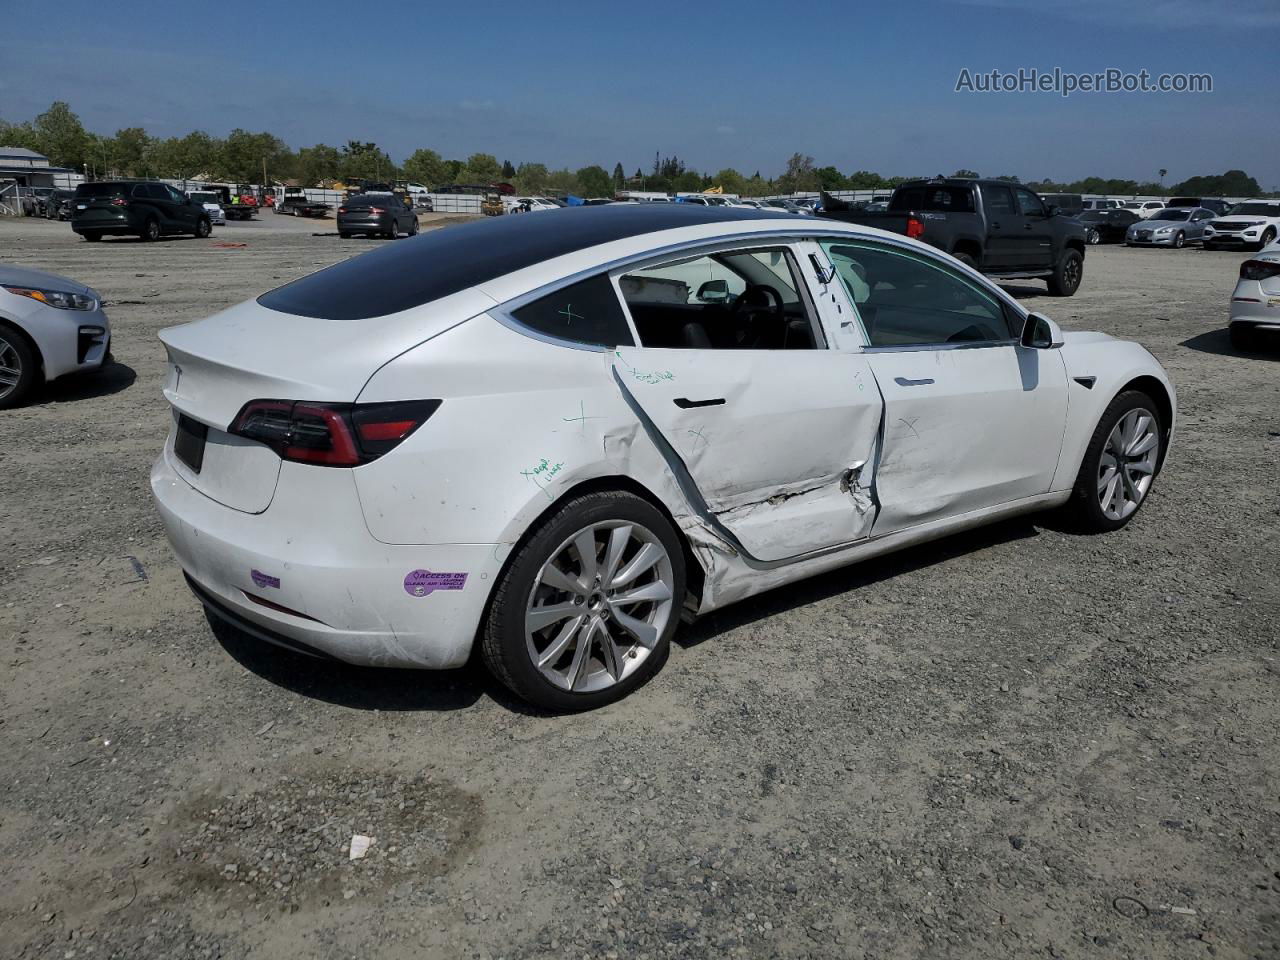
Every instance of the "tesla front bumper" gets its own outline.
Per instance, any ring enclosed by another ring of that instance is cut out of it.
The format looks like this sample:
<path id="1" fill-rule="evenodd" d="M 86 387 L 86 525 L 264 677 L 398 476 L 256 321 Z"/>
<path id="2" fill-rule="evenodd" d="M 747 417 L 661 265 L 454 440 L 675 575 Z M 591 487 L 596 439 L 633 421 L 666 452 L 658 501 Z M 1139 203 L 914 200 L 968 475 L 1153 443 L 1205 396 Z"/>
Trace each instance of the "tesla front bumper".
<path id="1" fill-rule="evenodd" d="M 367 530 L 350 471 L 283 463 L 275 498 L 262 514 L 249 514 L 221 505 L 195 489 L 174 469 L 170 442 L 151 470 L 151 488 L 170 543 L 195 593 L 212 613 L 262 639 L 359 665 L 442 669 L 460 666 L 468 659 L 491 587 L 501 567 L 503 551 L 495 544 L 391 546 L 375 541 Z"/>

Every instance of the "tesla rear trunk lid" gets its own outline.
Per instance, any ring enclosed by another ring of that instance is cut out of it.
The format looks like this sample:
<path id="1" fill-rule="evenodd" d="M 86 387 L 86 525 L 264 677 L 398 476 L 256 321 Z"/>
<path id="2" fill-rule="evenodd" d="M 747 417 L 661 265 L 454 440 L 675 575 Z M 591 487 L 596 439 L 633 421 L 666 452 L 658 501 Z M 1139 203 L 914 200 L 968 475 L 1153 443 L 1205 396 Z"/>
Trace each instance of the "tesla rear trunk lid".
<path id="1" fill-rule="evenodd" d="M 160 332 L 170 363 L 163 393 L 176 414 L 168 455 L 175 470 L 196 489 L 217 502 L 242 512 L 261 513 L 272 503 L 281 469 L 281 460 L 269 446 L 228 433 L 243 406 L 253 400 L 287 400 L 338 403 L 353 403 L 372 374 L 396 356 L 494 305 L 493 299 L 472 289 L 402 313 L 353 321 L 332 321 L 278 312 L 250 300 L 206 319 Z M 429 398 L 430 385 L 423 385 L 423 396 L 403 399 Z"/>

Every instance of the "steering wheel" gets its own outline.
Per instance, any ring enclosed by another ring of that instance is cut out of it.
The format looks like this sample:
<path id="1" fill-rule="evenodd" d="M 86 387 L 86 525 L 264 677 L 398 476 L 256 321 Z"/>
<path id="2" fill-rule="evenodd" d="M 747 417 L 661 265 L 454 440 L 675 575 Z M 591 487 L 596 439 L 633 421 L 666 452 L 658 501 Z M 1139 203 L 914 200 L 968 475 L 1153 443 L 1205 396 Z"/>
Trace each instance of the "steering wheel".
<path id="1" fill-rule="evenodd" d="M 775 329 L 781 329 L 786 319 L 784 303 L 780 293 L 775 287 L 765 284 L 751 284 L 746 287 L 734 303 L 731 310 L 736 341 L 739 347 L 748 349 L 757 347 L 769 328 L 769 320 L 776 321 Z M 761 304 L 762 294 L 772 299 L 772 305 Z"/>

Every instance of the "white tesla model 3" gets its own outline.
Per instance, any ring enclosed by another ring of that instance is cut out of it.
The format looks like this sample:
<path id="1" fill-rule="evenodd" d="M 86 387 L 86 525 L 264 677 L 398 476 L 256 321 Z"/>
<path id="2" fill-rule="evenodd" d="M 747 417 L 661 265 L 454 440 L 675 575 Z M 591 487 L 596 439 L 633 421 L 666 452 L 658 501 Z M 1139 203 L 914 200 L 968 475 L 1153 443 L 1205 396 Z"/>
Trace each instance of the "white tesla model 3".
<path id="1" fill-rule="evenodd" d="M 159 510 L 191 587 L 211 613 L 264 640 L 349 663 L 446 669 L 464 663 L 477 643 L 494 674 L 523 698 L 552 709 L 583 709 L 621 698 L 659 670 L 679 621 L 813 574 L 1014 514 L 1067 506 L 1086 528 L 1114 531 L 1134 517 L 1162 465 L 1174 425 L 1175 393 L 1159 363 L 1141 346 L 1097 333 L 1064 333 L 980 275 L 925 244 L 860 226 L 735 208 L 626 204 L 551 211 L 544 217 L 504 217 L 441 230 L 336 264 L 202 321 L 163 331 L 174 425 L 150 479 Z"/>

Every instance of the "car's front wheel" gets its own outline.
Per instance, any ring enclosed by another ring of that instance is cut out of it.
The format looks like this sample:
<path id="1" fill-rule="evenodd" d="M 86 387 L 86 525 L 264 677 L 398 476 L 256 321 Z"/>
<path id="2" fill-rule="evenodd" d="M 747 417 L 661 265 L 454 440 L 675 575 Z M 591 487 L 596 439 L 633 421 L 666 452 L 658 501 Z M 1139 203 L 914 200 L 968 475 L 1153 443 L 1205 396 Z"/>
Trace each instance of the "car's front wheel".
<path id="1" fill-rule="evenodd" d="M 211 222 L 205 218 L 201 218 L 198 223 L 195 230 L 194 236 L 201 239 L 209 237 L 211 233 Z"/>
<path id="2" fill-rule="evenodd" d="M 0 325 L 0 409 L 16 406 L 23 401 L 33 388 L 39 376 L 39 371 L 31 349 L 23 338 L 9 328 Z"/>
<path id="3" fill-rule="evenodd" d="M 1095 229 L 1091 229 L 1087 235 L 1087 242 L 1091 245 L 1097 245 L 1101 243 L 1101 233 Z"/>
<path id="4" fill-rule="evenodd" d="M 1178 231 L 1174 238 L 1173 247 L 1180 249 L 1184 247 L 1186 242 L 1186 236 L 1184 231 Z"/>
<path id="5" fill-rule="evenodd" d="M 1049 293 L 1054 296 L 1065 297 L 1073 296 L 1078 289 L 1083 278 L 1083 256 L 1078 250 L 1069 249 L 1062 256 L 1048 282 Z"/>
<path id="6" fill-rule="evenodd" d="M 601 491 L 572 498 L 544 520 L 524 539 L 495 588 L 481 638 L 484 659 L 495 676 L 516 694 L 539 707 L 560 711 L 584 710 L 617 701 L 648 680 L 665 662 L 684 600 L 686 570 L 683 550 L 673 526 L 660 510 L 642 498 L 623 491 Z"/>
<path id="7" fill-rule="evenodd" d="M 1162 426 L 1155 402 L 1146 394 L 1139 391 L 1126 391 L 1115 398 L 1104 412 L 1087 447 L 1067 509 L 1077 526 L 1093 532 L 1107 532 L 1116 530 L 1128 523 L 1145 501 L 1160 463 L 1162 436 Z"/>
<path id="8" fill-rule="evenodd" d="M 1262 249 L 1268 246 L 1276 240 L 1277 234 L 1276 229 L 1272 227 L 1268 227 L 1261 237 L 1259 245 L 1259 249 Z"/>

